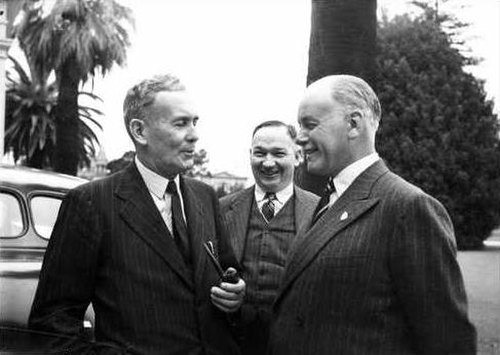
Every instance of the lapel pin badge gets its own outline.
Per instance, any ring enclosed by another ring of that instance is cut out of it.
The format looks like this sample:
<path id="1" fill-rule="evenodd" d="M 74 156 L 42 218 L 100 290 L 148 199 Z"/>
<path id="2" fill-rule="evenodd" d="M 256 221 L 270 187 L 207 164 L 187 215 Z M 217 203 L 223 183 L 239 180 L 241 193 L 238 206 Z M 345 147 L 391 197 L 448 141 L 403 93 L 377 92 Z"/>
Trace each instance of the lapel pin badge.
<path id="1" fill-rule="evenodd" d="M 347 211 L 344 211 L 340 217 L 340 220 L 343 221 L 347 219 L 348 218 L 348 214 Z"/>

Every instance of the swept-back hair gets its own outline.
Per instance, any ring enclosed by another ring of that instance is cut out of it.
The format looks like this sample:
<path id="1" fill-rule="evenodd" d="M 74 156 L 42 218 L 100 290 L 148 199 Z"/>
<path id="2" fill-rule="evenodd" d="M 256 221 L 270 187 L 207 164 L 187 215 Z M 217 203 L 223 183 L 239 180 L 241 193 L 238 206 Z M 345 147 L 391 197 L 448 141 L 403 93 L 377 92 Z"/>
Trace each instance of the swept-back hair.
<path id="1" fill-rule="evenodd" d="M 129 89 L 124 100 L 123 107 L 124 119 L 127 131 L 130 136 L 129 127 L 129 123 L 133 118 L 145 120 L 146 108 L 153 103 L 157 93 L 164 91 L 174 92 L 175 91 L 185 91 L 186 88 L 179 78 L 170 74 L 165 74 L 163 75 L 156 75 L 151 78 L 143 80 Z"/>
<path id="2" fill-rule="evenodd" d="M 381 117 L 381 106 L 378 98 L 374 91 L 367 82 L 360 78 L 350 75 L 332 75 L 322 79 L 331 80 L 331 87 L 332 99 L 337 102 L 350 108 L 355 108 L 363 111 L 368 110 L 370 111 L 375 122 L 378 123 Z"/>

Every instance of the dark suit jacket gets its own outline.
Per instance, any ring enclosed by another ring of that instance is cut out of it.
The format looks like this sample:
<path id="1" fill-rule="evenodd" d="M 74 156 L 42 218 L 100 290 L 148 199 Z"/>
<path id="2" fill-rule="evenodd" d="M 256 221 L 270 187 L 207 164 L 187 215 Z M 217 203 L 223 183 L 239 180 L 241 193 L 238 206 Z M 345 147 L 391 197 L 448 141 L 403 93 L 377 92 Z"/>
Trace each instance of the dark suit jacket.
<path id="1" fill-rule="evenodd" d="M 222 216 L 227 228 L 231 243 L 236 257 L 240 264 L 242 261 L 247 233 L 247 229 L 254 199 L 254 186 L 224 197 L 220 201 Z M 318 196 L 310 192 L 304 190 L 294 185 L 294 195 L 293 195 L 295 207 L 295 227 L 297 234 L 302 230 L 306 229 L 310 225 L 315 206 L 319 200 Z"/>
<path id="2" fill-rule="evenodd" d="M 362 173 L 336 202 L 308 231 L 301 235 L 289 258 L 283 282 L 273 308 L 274 316 L 271 333 L 271 354 L 343 354 L 399 355 L 408 354 L 475 354 L 475 329 L 468 320 L 466 298 L 462 277 L 456 259 L 456 249 L 452 224 L 444 208 L 439 202 L 391 172 L 380 160 Z"/>
<path id="3" fill-rule="evenodd" d="M 203 242 L 210 240 L 218 247 L 220 260 L 224 267 L 237 264 L 220 222 L 218 204 L 214 191 L 207 185 L 192 179 L 180 178 L 193 256 L 193 273 L 189 270 L 181 256 L 135 165 L 131 164 L 127 169 L 110 177 L 83 185 L 71 191 L 63 202 L 45 257 L 30 320 L 32 328 L 72 335 L 80 333 L 83 316 L 88 304 L 92 302 L 95 312 L 95 336 L 98 343 L 110 344 L 134 353 L 148 354 L 233 354 L 238 352 L 229 330 L 224 313 L 216 309 L 210 302 L 210 287 L 218 283 L 219 277 L 202 247 Z"/>

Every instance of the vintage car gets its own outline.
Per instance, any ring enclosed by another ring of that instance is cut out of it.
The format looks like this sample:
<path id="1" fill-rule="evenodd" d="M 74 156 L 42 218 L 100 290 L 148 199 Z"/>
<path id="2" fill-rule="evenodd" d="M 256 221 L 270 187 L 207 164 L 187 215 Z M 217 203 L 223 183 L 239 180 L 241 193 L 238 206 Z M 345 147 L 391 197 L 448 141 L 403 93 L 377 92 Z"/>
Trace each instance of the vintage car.
<path id="1" fill-rule="evenodd" d="M 15 329 L 19 329 L 19 333 L 24 339 L 29 335 L 29 331 L 25 329 L 36 289 L 44 254 L 63 198 L 69 190 L 87 181 L 79 178 L 56 173 L 22 167 L 0 165 L 0 318 L 1 336 L 5 343 L 7 334 L 14 343 L 12 336 L 16 334 Z M 88 334 L 92 334 L 93 312 L 90 306 L 85 317 L 84 326 Z"/>

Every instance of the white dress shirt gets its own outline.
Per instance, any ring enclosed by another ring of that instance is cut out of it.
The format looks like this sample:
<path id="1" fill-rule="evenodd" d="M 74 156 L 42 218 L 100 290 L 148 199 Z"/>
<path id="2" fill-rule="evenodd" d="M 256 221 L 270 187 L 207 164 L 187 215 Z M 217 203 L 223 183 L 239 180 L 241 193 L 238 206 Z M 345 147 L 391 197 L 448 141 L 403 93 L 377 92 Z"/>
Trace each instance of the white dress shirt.
<path id="1" fill-rule="evenodd" d="M 165 192 L 168 184 L 169 180 L 147 168 L 136 156 L 135 158 L 135 162 L 139 172 L 142 177 L 151 196 L 167 227 L 173 236 L 172 227 L 172 204 L 171 195 Z M 178 174 L 174 179 L 180 198 L 181 206 L 184 220 L 186 220 L 183 200 L 180 185 L 180 179 Z"/>
<path id="2" fill-rule="evenodd" d="M 291 197 L 293 194 L 293 183 L 291 183 L 280 191 L 275 193 L 276 195 L 276 200 L 274 200 L 274 215 L 277 215 L 281 209 Z M 266 200 L 265 197 L 266 192 L 260 187 L 256 183 L 255 188 L 255 199 L 257 203 L 259 209 L 262 215 L 262 207 Z"/>
<path id="3" fill-rule="evenodd" d="M 364 157 L 360 159 L 349 165 L 345 168 L 338 174 L 334 177 L 333 181 L 335 186 L 336 191 L 330 196 L 330 201 L 328 206 L 331 206 L 348 188 L 354 181 L 357 177 L 373 164 L 380 159 L 379 155 L 375 152 Z"/>

